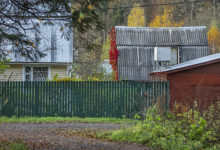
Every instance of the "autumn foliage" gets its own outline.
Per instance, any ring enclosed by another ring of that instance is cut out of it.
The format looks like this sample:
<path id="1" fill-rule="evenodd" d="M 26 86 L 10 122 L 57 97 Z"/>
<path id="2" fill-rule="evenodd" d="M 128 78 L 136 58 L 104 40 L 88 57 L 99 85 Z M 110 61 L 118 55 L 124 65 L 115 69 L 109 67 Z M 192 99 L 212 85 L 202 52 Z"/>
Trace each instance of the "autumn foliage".
<path id="1" fill-rule="evenodd" d="M 135 3 L 133 8 L 130 13 L 128 17 L 128 26 L 133 27 L 141 27 L 145 26 L 144 10 L 144 9 L 140 7 L 140 4 Z"/>
<path id="2" fill-rule="evenodd" d="M 113 75 L 114 80 L 118 80 L 118 75 L 117 64 L 119 53 L 117 49 L 116 42 L 116 32 L 115 28 L 112 28 L 110 34 L 110 49 L 109 53 L 110 59 L 110 63 L 112 66 L 112 68 L 114 72 L 114 77 Z"/>
<path id="3" fill-rule="evenodd" d="M 208 33 L 208 40 L 211 51 L 211 53 L 214 53 L 212 54 L 219 52 L 220 52 L 220 31 L 218 29 L 217 25 L 214 23 L 212 23 L 212 25 Z"/>
<path id="4" fill-rule="evenodd" d="M 149 27 L 180 27 L 185 23 L 183 22 L 173 22 L 173 18 L 172 11 L 174 9 L 165 9 L 163 14 L 161 15 L 156 16 L 152 21 L 151 23 L 150 21 Z"/>

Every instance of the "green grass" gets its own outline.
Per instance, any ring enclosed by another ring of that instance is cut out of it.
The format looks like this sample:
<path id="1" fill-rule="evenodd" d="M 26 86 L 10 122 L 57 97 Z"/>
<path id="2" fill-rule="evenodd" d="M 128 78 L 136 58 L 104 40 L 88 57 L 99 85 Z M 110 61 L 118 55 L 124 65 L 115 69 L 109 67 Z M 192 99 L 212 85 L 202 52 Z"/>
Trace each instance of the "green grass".
<path id="1" fill-rule="evenodd" d="M 0 141 L 0 150 L 28 150 L 28 149 L 23 143 L 17 142 L 10 142 Z"/>
<path id="2" fill-rule="evenodd" d="M 131 119 L 127 119 L 109 118 L 88 118 L 70 117 L 0 117 L 0 122 L 3 123 L 57 123 L 68 122 L 73 123 L 71 122 L 89 123 L 105 123 L 122 124 L 135 124 L 139 122 L 136 120 Z"/>

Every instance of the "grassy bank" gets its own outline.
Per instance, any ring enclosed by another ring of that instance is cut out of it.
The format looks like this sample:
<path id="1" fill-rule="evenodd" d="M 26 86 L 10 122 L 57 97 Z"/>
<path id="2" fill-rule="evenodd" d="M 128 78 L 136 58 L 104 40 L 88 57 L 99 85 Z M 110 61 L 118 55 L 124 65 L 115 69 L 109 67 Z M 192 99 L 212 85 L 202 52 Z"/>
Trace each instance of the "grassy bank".
<path id="1" fill-rule="evenodd" d="M 220 148 L 220 104 L 215 107 L 210 107 L 209 111 L 208 111 L 203 114 L 196 110 L 189 109 L 188 111 L 177 113 L 172 114 L 172 113 L 165 115 L 160 115 L 155 107 L 148 110 L 145 121 L 143 123 L 139 123 L 132 127 L 118 130 L 102 135 L 101 137 L 109 139 L 113 141 L 126 142 L 131 142 L 140 143 L 146 146 L 156 150 L 160 149 L 163 150 L 197 150 L 201 149 L 208 150 L 219 150 Z"/>
<path id="2" fill-rule="evenodd" d="M 0 150 L 28 150 L 28 148 L 22 143 L 16 142 L 12 142 L 0 141 Z"/>
<path id="3" fill-rule="evenodd" d="M 3 123 L 62 123 L 66 122 L 71 123 L 77 122 L 84 123 L 105 123 L 122 124 L 134 124 L 139 122 L 136 120 L 131 119 L 127 119 L 109 118 L 88 118 L 70 117 L 0 117 L 0 122 Z"/>

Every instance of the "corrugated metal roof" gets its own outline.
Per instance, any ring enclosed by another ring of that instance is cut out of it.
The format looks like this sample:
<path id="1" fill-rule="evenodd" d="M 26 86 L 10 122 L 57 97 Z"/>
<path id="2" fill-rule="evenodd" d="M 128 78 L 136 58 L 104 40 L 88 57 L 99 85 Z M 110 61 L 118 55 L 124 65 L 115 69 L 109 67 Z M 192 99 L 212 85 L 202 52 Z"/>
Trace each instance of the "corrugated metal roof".
<path id="1" fill-rule="evenodd" d="M 116 26 L 116 36 L 117 46 L 171 46 L 169 45 L 176 46 L 174 45 L 181 46 L 207 46 L 208 44 L 206 27 L 205 26 L 185 27 L 163 27 L 159 28 L 145 27 L 132 27 L 120 26 Z"/>
<path id="2" fill-rule="evenodd" d="M 216 54 L 215 54 L 203 57 L 198 58 L 193 60 L 187 61 L 183 63 L 182 63 L 172 66 L 169 68 L 162 70 L 158 71 L 154 71 L 154 73 L 159 72 L 167 72 L 180 69 L 185 68 L 192 66 L 201 64 L 206 63 L 212 61 L 219 60 L 220 62 L 220 53 Z"/>

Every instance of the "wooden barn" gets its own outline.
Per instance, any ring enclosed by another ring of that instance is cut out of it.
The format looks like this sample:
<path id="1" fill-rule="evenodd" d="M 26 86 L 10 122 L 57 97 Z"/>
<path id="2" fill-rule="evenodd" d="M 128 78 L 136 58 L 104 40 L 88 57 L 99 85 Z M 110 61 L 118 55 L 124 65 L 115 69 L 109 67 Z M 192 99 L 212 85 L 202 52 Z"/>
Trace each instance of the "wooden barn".
<path id="1" fill-rule="evenodd" d="M 117 67 L 118 77 L 119 80 L 139 80 L 144 81 L 149 80 L 149 73 L 162 68 L 166 68 L 170 66 L 201 57 L 209 55 L 209 48 L 207 38 L 207 34 L 206 27 L 166 27 L 162 28 L 140 27 L 130 27 L 116 26 L 115 29 L 116 42 L 116 46 L 118 53 Z"/>
<path id="2" fill-rule="evenodd" d="M 185 105 L 193 106 L 193 101 L 197 101 L 200 109 L 203 110 L 205 109 L 213 103 L 220 100 L 220 53 L 216 54 L 203 57 L 182 63 L 161 71 L 157 71 L 150 74 L 153 81 L 154 80 L 166 80 L 170 82 L 170 107 L 172 107 L 176 102 Z"/>

